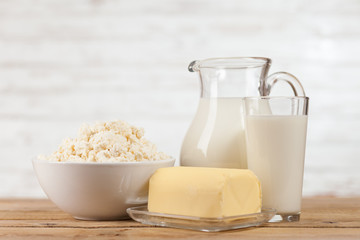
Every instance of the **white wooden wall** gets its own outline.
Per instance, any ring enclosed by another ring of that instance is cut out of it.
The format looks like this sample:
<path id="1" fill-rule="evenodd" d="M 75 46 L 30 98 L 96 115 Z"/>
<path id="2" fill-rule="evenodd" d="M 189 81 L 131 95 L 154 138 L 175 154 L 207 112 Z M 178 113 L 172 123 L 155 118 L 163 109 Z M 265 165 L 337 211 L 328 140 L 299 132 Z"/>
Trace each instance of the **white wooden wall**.
<path id="1" fill-rule="evenodd" d="M 191 60 L 212 57 L 239 56 L 264 56 L 273 58 L 272 72 L 283 70 L 295 74 L 302 82 L 311 100 L 304 186 L 304 195 L 360 195 L 360 0 L 269 0 L 215 0 L 150 0 L 125 1 L 107 0 L 0 0 L 0 197 L 45 197 L 32 171 L 31 159 L 40 153 L 51 153 L 64 137 L 75 135 L 80 123 L 101 120 L 122 119 L 145 128 L 147 137 L 157 144 L 160 149 L 178 158 L 182 140 L 196 109 L 199 93 L 199 86 L 197 76 L 186 71 Z"/>

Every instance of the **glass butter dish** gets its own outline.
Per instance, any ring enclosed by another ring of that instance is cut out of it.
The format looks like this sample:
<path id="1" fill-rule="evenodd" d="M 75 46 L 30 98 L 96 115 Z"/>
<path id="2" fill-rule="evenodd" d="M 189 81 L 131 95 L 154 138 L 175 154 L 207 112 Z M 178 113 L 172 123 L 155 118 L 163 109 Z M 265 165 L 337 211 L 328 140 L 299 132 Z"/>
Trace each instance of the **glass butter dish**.
<path id="1" fill-rule="evenodd" d="M 234 229 L 245 228 L 249 227 L 258 226 L 269 221 L 276 213 L 276 209 L 264 209 L 259 213 L 250 214 L 219 218 L 205 218 L 189 216 L 176 215 L 157 213 L 147 211 L 147 206 L 140 206 L 138 207 L 127 208 L 127 212 L 132 219 L 138 222 L 145 224 L 165 227 L 169 227 L 194 230 L 208 232 L 216 232 Z"/>

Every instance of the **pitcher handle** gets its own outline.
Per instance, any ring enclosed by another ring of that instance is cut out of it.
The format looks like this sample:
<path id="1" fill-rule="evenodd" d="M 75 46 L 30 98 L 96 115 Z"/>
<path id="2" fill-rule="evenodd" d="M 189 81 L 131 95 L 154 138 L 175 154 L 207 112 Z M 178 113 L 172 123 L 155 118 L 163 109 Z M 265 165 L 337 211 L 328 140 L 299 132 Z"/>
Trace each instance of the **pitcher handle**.
<path id="1" fill-rule="evenodd" d="M 288 83 L 291 87 L 293 91 L 295 96 L 306 96 L 305 93 L 304 89 L 302 85 L 298 79 L 293 75 L 289 73 L 285 72 L 277 72 L 268 76 L 266 80 L 266 85 L 265 92 L 263 93 L 266 97 L 267 96 L 269 95 L 273 86 L 279 81 L 284 81 Z"/>

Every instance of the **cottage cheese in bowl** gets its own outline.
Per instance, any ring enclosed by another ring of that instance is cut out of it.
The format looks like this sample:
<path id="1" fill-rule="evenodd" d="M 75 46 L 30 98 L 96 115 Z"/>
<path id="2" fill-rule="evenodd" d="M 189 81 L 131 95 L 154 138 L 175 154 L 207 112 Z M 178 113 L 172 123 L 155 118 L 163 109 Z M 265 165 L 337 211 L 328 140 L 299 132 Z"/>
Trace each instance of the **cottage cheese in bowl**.
<path id="1" fill-rule="evenodd" d="M 66 139 L 53 154 L 47 156 L 43 155 L 33 161 L 33 166 L 39 182 L 46 195 L 61 209 L 78 219 L 91 220 L 113 220 L 127 218 L 126 208 L 147 204 L 149 179 L 157 169 L 174 165 L 175 159 L 168 156 L 164 153 L 158 151 L 155 145 L 144 138 L 144 130 L 130 125 L 123 121 L 111 121 L 109 122 L 99 122 L 93 125 L 83 125 L 80 129 L 77 137 Z"/>
<path id="2" fill-rule="evenodd" d="M 40 156 L 40 159 L 44 159 L 55 162 L 96 162 L 100 163 L 109 162 L 133 162 L 152 161 L 169 159 L 170 157 L 163 153 L 157 151 L 157 146 L 144 138 L 144 130 L 140 128 L 131 125 L 124 121 L 118 120 L 119 121 L 99 122 L 93 125 L 84 124 L 79 130 L 77 137 L 65 139 L 58 149 L 52 155 L 46 156 Z"/>

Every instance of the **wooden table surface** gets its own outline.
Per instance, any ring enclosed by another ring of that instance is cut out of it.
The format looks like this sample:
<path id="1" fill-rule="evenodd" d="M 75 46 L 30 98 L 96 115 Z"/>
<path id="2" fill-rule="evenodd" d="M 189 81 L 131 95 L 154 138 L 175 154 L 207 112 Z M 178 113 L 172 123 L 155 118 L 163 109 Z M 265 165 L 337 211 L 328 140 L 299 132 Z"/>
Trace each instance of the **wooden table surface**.
<path id="1" fill-rule="evenodd" d="M 263 226 L 215 233 L 209 233 L 178 229 L 147 226 L 130 220 L 114 221 L 87 221 L 75 220 L 69 215 L 58 209 L 53 203 L 48 200 L 42 199 L 0 199 L 0 239 L 114 239 L 356 239 L 360 240 L 360 197 L 355 198 L 316 197 L 318 198 L 305 198 L 303 201 L 303 208 L 300 222 L 288 223 L 268 223 Z"/>

